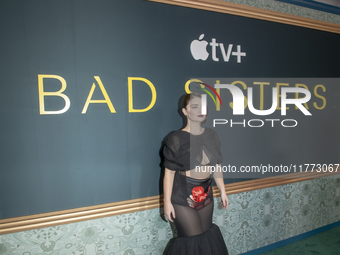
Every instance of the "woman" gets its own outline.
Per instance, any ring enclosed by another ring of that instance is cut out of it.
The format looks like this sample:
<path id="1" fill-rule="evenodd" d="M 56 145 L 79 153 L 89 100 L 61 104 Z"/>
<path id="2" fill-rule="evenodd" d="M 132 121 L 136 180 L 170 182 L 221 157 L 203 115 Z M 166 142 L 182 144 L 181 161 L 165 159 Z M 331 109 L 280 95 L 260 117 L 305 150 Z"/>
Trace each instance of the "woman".
<path id="1" fill-rule="evenodd" d="M 220 152 L 220 148 L 221 144 L 215 131 L 209 128 L 204 128 L 200 125 L 206 121 L 206 116 L 201 114 L 201 95 L 196 93 L 185 95 L 183 99 L 182 111 L 187 119 L 187 125 L 182 129 L 171 133 L 166 141 L 163 152 L 165 172 L 163 183 L 164 191 L 164 210 L 165 216 L 169 221 L 174 222 L 177 230 L 178 236 L 172 243 L 167 254 L 182 255 L 223 255 L 228 253 L 223 237 L 218 227 L 212 223 L 213 207 L 214 202 L 211 184 L 212 182 L 211 176 L 213 176 L 221 194 L 221 200 L 223 209 L 227 209 L 229 203 L 224 186 L 223 173 L 214 171 L 213 175 L 210 170 L 222 163 L 222 156 Z"/>

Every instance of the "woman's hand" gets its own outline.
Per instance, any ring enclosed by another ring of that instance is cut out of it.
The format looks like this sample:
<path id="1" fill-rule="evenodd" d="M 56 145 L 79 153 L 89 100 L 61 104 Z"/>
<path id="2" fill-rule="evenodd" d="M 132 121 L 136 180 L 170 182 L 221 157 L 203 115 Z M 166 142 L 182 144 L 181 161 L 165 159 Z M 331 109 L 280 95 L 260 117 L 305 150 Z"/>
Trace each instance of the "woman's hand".
<path id="1" fill-rule="evenodd" d="M 165 168 L 165 172 L 163 181 L 164 199 L 163 197 L 164 205 L 164 214 L 167 219 L 171 222 L 173 222 L 172 218 L 175 218 L 175 211 L 173 206 L 171 202 L 171 197 L 173 186 L 174 179 L 175 173 L 177 171 L 168 170 L 170 169 Z"/>
<path id="2" fill-rule="evenodd" d="M 164 214 L 167 219 L 171 222 L 173 222 L 172 217 L 171 219 L 171 215 L 174 219 L 175 217 L 175 211 L 173 205 L 172 206 L 171 202 L 166 202 L 168 203 L 164 203 Z"/>
<path id="3" fill-rule="evenodd" d="M 224 181 L 223 177 L 223 173 L 220 171 L 216 171 L 218 172 L 214 172 L 214 179 L 220 191 L 221 197 L 222 208 L 225 209 L 227 209 L 229 204 L 229 200 L 226 194 L 225 189 Z M 219 163 L 217 166 L 216 164 L 217 169 L 221 169 L 221 165 Z"/>
<path id="4" fill-rule="evenodd" d="M 221 195 L 221 199 L 222 207 L 223 209 L 227 209 L 229 205 L 229 200 L 226 194 L 227 193 L 222 193 Z"/>

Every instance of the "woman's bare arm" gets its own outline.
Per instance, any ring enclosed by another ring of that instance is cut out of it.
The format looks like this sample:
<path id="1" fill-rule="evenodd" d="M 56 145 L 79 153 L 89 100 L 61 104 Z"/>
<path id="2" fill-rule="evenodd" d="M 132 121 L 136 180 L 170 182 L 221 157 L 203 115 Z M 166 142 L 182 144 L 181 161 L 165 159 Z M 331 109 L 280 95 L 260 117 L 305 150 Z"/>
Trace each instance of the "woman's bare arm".
<path id="1" fill-rule="evenodd" d="M 175 171 L 170 170 L 166 168 L 165 167 L 165 172 L 163 182 L 163 190 L 164 198 L 163 196 L 164 206 L 164 213 L 166 217 L 169 221 L 173 222 L 171 216 L 171 214 L 174 219 L 175 217 L 175 212 L 173 206 L 171 202 L 171 197 L 173 186 Z"/>
<path id="2" fill-rule="evenodd" d="M 223 209 L 227 209 L 229 204 L 229 200 L 226 194 L 225 190 L 225 186 L 223 176 L 223 172 L 221 171 L 215 171 L 213 176 L 217 186 L 219 188 L 221 196 L 221 201 Z M 216 165 L 216 168 L 214 169 L 222 169 L 221 166 L 222 165 Z"/>

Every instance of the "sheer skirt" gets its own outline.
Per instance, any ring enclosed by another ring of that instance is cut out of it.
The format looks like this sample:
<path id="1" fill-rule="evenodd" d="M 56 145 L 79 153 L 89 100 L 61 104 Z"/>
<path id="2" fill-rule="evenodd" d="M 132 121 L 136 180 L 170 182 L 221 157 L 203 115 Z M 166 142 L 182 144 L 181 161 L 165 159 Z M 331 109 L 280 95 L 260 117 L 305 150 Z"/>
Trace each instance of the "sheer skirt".
<path id="1" fill-rule="evenodd" d="M 173 188 L 173 193 L 171 198 L 175 213 L 175 218 L 173 218 L 177 231 L 178 236 L 172 243 L 167 254 L 168 255 L 228 255 L 228 251 L 221 232 L 217 225 L 213 224 L 212 221 L 214 203 L 211 185 L 211 178 L 203 179 L 194 179 L 181 174 L 176 173 Z"/>
<path id="2" fill-rule="evenodd" d="M 212 225 L 212 220 L 214 203 L 213 200 L 207 205 L 199 210 L 194 209 L 190 207 L 174 204 L 173 203 L 176 218 L 173 219 L 177 230 L 178 237 L 191 236 L 199 235 L 206 231 L 210 229 Z"/>

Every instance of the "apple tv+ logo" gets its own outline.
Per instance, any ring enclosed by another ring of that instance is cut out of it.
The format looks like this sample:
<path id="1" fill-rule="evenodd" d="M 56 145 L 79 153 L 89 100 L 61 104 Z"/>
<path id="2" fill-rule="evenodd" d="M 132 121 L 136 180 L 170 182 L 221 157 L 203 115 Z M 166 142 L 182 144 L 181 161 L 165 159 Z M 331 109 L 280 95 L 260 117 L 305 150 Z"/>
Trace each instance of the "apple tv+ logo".
<path id="1" fill-rule="evenodd" d="M 210 44 L 206 41 L 201 39 L 203 39 L 205 34 L 201 34 L 198 40 L 193 40 L 190 45 L 190 50 L 192 55 L 195 60 L 201 60 L 205 61 L 209 57 L 209 53 L 207 51 L 207 45 L 209 44 L 211 47 L 212 60 L 217 62 L 220 60 L 217 56 L 217 48 L 221 48 L 220 49 L 223 59 L 224 62 L 229 62 L 231 56 L 235 56 L 236 58 L 237 63 L 241 63 L 241 57 L 245 57 L 246 56 L 246 52 L 242 52 L 241 49 L 241 45 L 237 45 L 236 50 L 237 51 L 233 51 L 233 44 L 229 44 L 227 50 L 226 52 L 226 50 L 223 43 L 217 43 L 216 39 L 212 37 Z"/>

